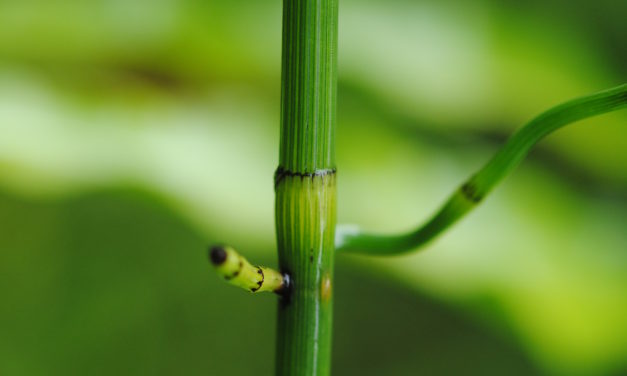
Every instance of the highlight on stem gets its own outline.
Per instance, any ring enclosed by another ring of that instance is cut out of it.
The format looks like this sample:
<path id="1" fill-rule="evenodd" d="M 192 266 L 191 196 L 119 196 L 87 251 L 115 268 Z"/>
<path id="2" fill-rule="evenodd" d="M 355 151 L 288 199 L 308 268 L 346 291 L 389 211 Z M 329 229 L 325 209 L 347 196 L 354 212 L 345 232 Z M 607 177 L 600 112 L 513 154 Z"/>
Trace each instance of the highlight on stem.
<path id="1" fill-rule="evenodd" d="M 242 256 L 231 247 L 223 245 L 214 245 L 209 250 L 209 259 L 214 266 L 218 275 L 222 276 L 228 283 L 246 290 L 252 293 L 268 291 L 281 295 L 286 294 L 289 289 L 289 276 L 267 267 L 257 266 L 252 265 Z"/>

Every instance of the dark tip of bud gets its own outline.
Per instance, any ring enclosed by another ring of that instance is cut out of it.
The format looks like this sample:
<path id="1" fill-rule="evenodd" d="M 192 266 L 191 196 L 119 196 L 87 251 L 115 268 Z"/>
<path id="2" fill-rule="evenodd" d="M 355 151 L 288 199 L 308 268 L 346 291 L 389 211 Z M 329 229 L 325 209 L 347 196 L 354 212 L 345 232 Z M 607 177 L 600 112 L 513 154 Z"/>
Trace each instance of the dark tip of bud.
<path id="1" fill-rule="evenodd" d="M 214 246 L 210 248 L 209 252 L 209 256 L 211 261 L 214 265 L 218 266 L 225 262 L 227 257 L 227 254 L 223 246 Z"/>

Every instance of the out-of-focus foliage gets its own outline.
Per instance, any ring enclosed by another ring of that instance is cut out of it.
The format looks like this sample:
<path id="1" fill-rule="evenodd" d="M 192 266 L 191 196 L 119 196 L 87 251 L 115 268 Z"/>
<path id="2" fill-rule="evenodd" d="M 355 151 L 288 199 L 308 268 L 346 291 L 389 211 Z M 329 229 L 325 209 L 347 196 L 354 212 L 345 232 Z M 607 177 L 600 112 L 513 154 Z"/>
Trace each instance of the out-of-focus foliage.
<path id="1" fill-rule="evenodd" d="M 53 202 L 32 202 L 3 194 L 0 198 L 0 221 L 5 231 L 0 244 L 3 250 L 0 266 L 0 281 L 3 286 L 3 304 L 0 308 L 2 336 L 0 343 L 0 370 L 7 375 L 23 375 L 199 374 L 272 374 L 275 301 L 269 297 L 251 296 L 229 287 L 209 272 L 199 249 L 204 247 L 204 237 L 188 225 L 159 198 L 136 189 L 127 188 L 96 191 Z M 480 375 L 488 371 L 524 375 L 536 372 L 536 368 L 501 336 L 489 333 L 432 299 L 420 298 L 354 271 L 340 261 L 335 295 L 339 301 L 336 318 L 338 329 L 335 370 L 337 374 L 361 373 L 376 376 L 392 370 L 403 376 L 419 371 L 431 374 L 464 374 L 467 362 L 475 364 L 473 374 Z M 376 354 L 377 362 L 362 370 L 363 360 Z M 385 299 L 386 305 L 372 305 L 371 299 Z M 271 250 L 267 251 L 260 261 L 270 261 Z M 358 316 L 355 307 L 362 307 Z M 395 324 L 393 318 L 403 321 Z"/>
<path id="2" fill-rule="evenodd" d="M 278 1 L 22 1 L 0 2 L 0 248 L 0 373 L 14 375 L 145 373 L 224 374 L 271 373 L 274 302 L 272 297 L 251 297 L 221 284 L 206 265 L 204 245 L 220 239 L 232 243 L 252 260 L 274 264 L 272 175 L 278 155 L 281 5 Z M 336 374 L 557 374 L 620 374 L 627 366 L 627 116 L 624 111 L 580 122 L 550 137 L 479 209 L 422 253 L 394 259 L 340 257 L 337 271 L 334 364 Z M 627 3 L 620 1 L 530 1 L 430 2 L 342 0 L 340 7 L 338 166 L 339 170 L 339 220 L 382 231 L 406 230 L 426 218 L 463 179 L 483 163 L 511 131 L 541 111 L 564 100 L 623 82 L 627 76 Z"/>

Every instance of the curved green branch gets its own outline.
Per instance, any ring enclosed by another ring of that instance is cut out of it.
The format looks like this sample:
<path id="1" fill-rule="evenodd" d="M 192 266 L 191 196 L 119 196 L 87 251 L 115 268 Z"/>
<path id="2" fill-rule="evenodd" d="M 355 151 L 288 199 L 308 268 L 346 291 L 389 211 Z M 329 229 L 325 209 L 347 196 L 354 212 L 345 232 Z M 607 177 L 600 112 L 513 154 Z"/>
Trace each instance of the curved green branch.
<path id="1" fill-rule="evenodd" d="M 336 249 L 340 252 L 349 252 L 376 255 L 389 255 L 405 253 L 424 245 L 441 233 L 476 206 L 492 189 L 498 183 L 521 162 L 535 144 L 548 134 L 568 124 L 590 117 L 627 107 L 627 83 L 614 88 L 567 102 L 548 110 L 532 120 L 513 135 L 488 163 L 459 188 L 430 220 L 416 230 L 401 235 L 379 235 L 364 233 L 353 227 L 338 227 L 336 234 Z"/>
<path id="2" fill-rule="evenodd" d="M 212 246 L 209 251 L 209 257 L 217 272 L 220 275 L 231 284 L 251 292 L 257 292 L 270 291 L 281 294 L 288 289 L 289 280 L 288 277 L 273 269 L 265 267 L 251 265 L 246 259 L 229 246 Z"/>

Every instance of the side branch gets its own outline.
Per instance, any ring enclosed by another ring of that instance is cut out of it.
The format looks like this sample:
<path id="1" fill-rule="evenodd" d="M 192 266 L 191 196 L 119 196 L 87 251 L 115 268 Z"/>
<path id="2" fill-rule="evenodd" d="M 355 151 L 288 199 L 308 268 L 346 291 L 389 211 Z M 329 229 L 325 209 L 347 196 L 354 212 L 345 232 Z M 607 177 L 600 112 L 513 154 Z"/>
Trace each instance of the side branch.
<path id="1" fill-rule="evenodd" d="M 219 246 L 212 246 L 209 251 L 209 258 L 211 262 L 215 267 L 218 274 L 231 284 L 254 293 L 255 292 L 271 291 L 283 296 L 289 289 L 289 277 L 273 269 L 265 267 L 251 265 L 246 259 L 229 246 Z"/>
<path id="2" fill-rule="evenodd" d="M 548 134 L 568 124 L 590 117 L 627 107 L 627 83 L 614 88 L 567 102 L 548 110 L 532 120 L 513 135 L 488 163 L 459 188 L 453 194 L 435 215 L 422 226 L 411 232 L 398 235 L 379 235 L 364 233 L 352 226 L 340 226 L 336 232 L 336 250 L 340 252 L 349 252 L 376 255 L 390 255 L 406 253 L 424 245 L 448 228 L 472 209 L 510 172 L 523 160 L 533 146 Z"/>

